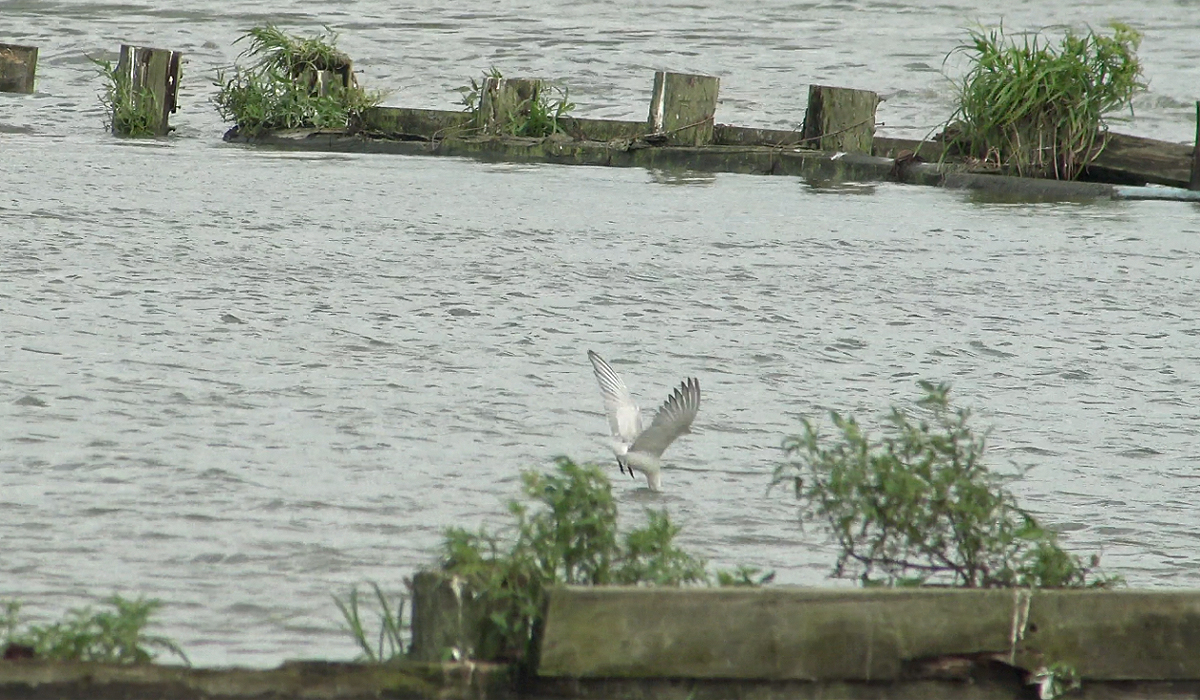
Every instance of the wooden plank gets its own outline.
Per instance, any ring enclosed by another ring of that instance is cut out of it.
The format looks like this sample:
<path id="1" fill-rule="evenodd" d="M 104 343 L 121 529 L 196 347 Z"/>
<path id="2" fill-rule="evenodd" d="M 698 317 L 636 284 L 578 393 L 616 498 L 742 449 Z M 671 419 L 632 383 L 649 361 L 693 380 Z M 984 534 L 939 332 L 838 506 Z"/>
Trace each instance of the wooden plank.
<path id="1" fill-rule="evenodd" d="M 460 111 L 436 110 L 378 106 L 364 110 L 353 127 L 355 131 L 363 131 L 375 134 L 381 134 L 387 138 L 407 140 L 429 140 L 460 137 L 465 133 L 474 133 L 476 129 L 469 113 Z"/>
<path id="2" fill-rule="evenodd" d="M 711 76 L 660 71 L 655 73 L 648 123 L 652 134 L 658 135 L 663 143 L 673 145 L 701 146 L 713 143 L 714 119 L 719 87 L 719 78 Z"/>
<path id="3" fill-rule="evenodd" d="M 647 122 L 641 121 L 596 119 L 573 117 L 567 117 L 559 121 L 565 133 L 578 140 L 597 141 L 604 142 L 618 140 L 631 140 L 646 136 L 650 133 L 650 128 Z"/>
<path id="4" fill-rule="evenodd" d="M 943 148 L 941 142 L 937 141 L 882 137 L 877 135 L 873 137 L 873 155 L 890 158 L 902 157 L 906 152 L 915 154 L 927 162 L 936 162 L 942 158 Z"/>
<path id="5" fill-rule="evenodd" d="M 382 134 L 389 138 L 397 138 L 409 140 L 429 140 L 461 137 L 478 133 L 469 113 L 460 111 L 418 109 L 380 106 L 364 110 L 354 130 Z M 649 134 L 649 127 L 645 121 L 613 120 L 564 117 L 558 121 L 564 132 L 576 140 L 605 142 L 616 140 L 632 140 Z"/>
<path id="6" fill-rule="evenodd" d="M 809 100 L 804 122 L 803 134 L 806 140 L 819 150 L 841 152 L 872 153 L 872 143 L 875 127 L 876 108 L 880 100 L 877 94 L 870 91 L 815 85 L 810 85 Z"/>
<path id="7" fill-rule="evenodd" d="M 33 46 L 24 46 L 4 44 L 0 44 L 0 92 L 23 93 L 33 93 L 34 89 L 38 48 Z"/>
<path id="8" fill-rule="evenodd" d="M 1110 132 L 1107 136 L 1103 149 L 1095 160 L 1085 169 L 1085 177 L 1090 180 L 1096 180 L 1120 184 L 1143 185 L 1148 183 L 1187 188 L 1191 177 L 1191 165 L 1194 149 L 1190 145 L 1167 142 Z"/>
<path id="9" fill-rule="evenodd" d="M 765 145 L 776 146 L 806 146 L 800 130 L 779 130 L 743 127 L 721 124 L 715 124 L 713 135 L 713 143 L 717 145 L 757 146 Z"/>

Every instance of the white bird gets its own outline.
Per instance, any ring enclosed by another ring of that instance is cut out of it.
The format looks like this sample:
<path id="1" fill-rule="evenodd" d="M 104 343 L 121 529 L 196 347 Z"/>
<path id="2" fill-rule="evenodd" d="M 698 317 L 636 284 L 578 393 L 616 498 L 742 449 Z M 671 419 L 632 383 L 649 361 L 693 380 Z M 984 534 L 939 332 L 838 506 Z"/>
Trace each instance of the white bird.
<path id="1" fill-rule="evenodd" d="M 612 448 L 623 474 L 627 469 L 630 475 L 635 477 L 634 470 L 640 471 L 646 476 L 649 488 L 654 491 L 661 491 L 661 455 L 676 438 L 690 431 L 690 427 L 698 412 L 700 400 L 700 389 L 698 379 L 688 378 L 669 396 L 659 409 L 648 427 L 643 427 L 640 410 L 622 379 L 607 362 L 590 349 L 587 356 L 591 362 L 602 393 L 612 434 Z"/>

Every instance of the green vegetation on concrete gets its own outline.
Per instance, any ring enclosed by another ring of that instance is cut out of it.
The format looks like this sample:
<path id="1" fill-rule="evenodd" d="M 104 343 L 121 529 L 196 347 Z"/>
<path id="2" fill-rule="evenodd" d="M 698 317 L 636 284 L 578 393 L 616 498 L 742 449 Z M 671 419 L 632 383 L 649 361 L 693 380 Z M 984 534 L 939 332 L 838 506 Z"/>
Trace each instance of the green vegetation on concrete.
<path id="1" fill-rule="evenodd" d="M 1039 34 L 1024 35 L 1020 40 L 1011 39 L 1000 29 L 970 32 L 970 42 L 955 49 L 967 55 L 971 68 L 958 86 L 959 104 L 945 130 L 946 146 L 962 154 L 1014 170 L 1018 175 L 1075 179 L 1098 154 L 1107 128 L 1103 116 L 1129 106 L 1134 95 L 1147 87 L 1142 80 L 1142 67 L 1136 54 L 1142 36 L 1127 25 L 1113 22 L 1111 37 L 1090 30 L 1084 35 L 1068 30 L 1057 48 Z"/>
<path id="2" fill-rule="evenodd" d="M 536 510 L 515 499 L 509 502 L 509 510 L 517 522 L 509 536 L 454 527 L 446 530 L 442 562 L 443 571 L 463 577 L 484 597 L 487 610 L 481 647 L 475 650 L 477 658 L 518 661 L 534 658 L 547 590 L 558 585 L 629 585 L 674 586 L 709 583 L 705 560 L 680 549 L 674 542 L 682 528 L 672 523 L 666 510 L 647 510 L 647 524 L 618 536 L 618 511 L 608 479 L 597 465 L 579 465 L 564 457 L 556 459 L 556 473 L 525 472 L 522 476 L 523 492 L 540 506 Z M 744 567 L 735 572 L 718 574 L 727 585 L 755 585 L 770 580 L 756 569 Z"/>
<path id="3" fill-rule="evenodd" d="M 509 110 L 505 110 L 504 121 L 494 126 L 501 134 L 522 137 L 545 138 L 564 131 L 561 122 L 576 106 L 570 101 L 568 89 L 548 86 L 544 81 L 536 80 L 532 82 L 532 93 Z M 481 112 L 485 103 L 484 96 L 489 80 L 503 81 L 503 74 L 493 66 L 483 76 L 482 81 L 470 80 L 470 85 L 458 89 L 463 95 L 464 110 L 472 116 L 472 120 L 477 124 L 481 123 Z M 552 99 L 549 93 L 552 88 L 558 97 Z"/>
<path id="4" fill-rule="evenodd" d="M 480 80 L 471 77 L 469 85 L 457 88 L 458 92 L 462 93 L 461 101 L 465 111 L 472 116 L 473 120 L 477 121 L 483 104 L 483 96 L 489 79 L 498 81 L 503 79 L 503 75 L 500 70 L 493 66 L 485 72 Z"/>
<path id="5" fill-rule="evenodd" d="M 157 657 L 155 649 L 168 652 L 191 664 L 180 647 L 168 638 L 146 634 L 145 630 L 153 613 L 163 605 L 159 600 L 139 598 L 133 601 L 114 594 L 104 601 L 114 610 L 94 612 L 89 607 L 69 610 L 61 621 L 45 625 L 21 625 L 19 615 L 21 604 L 16 601 L 6 601 L 4 615 L 0 622 L 5 648 L 13 645 L 28 649 L 35 658 L 119 664 L 148 663 Z"/>
<path id="6" fill-rule="evenodd" d="M 1071 664 L 1056 662 L 1039 669 L 1031 675 L 1030 683 L 1038 685 L 1038 697 L 1042 700 L 1052 700 L 1061 697 L 1081 688 L 1082 684 L 1078 671 Z"/>
<path id="7" fill-rule="evenodd" d="M 216 85 L 220 89 L 214 100 L 223 119 L 235 121 L 240 134 L 253 135 L 268 131 L 301 128 L 345 128 L 353 118 L 379 103 L 381 95 L 360 88 L 354 78 L 350 58 L 336 48 L 336 35 L 328 30 L 324 34 L 307 38 L 291 36 L 271 25 L 251 29 L 236 41 L 249 40 L 249 47 L 240 57 L 254 60 L 249 67 L 236 67 L 231 78 L 219 72 Z M 321 76 L 335 75 L 333 82 L 323 82 Z"/>
<path id="8" fill-rule="evenodd" d="M 161 108 L 152 91 L 145 87 L 135 90 L 132 85 L 128 74 L 118 71 L 110 61 L 91 59 L 98 69 L 105 82 L 104 91 L 101 95 L 101 100 L 106 112 L 106 127 L 116 134 L 124 136 L 137 137 L 156 136 Z"/>
<path id="9" fill-rule="evenodd" d="M 374 663 L 383 663 L 404 657 L 406 653 L 403 610 L 407 599 L 402 595 L 393 608 L 387 597 L 376 583 L 371 582 L 378 609 L 374 611 L 379 619 L 377 635 L 369 635 L 362 621 L 357 586 L 353 587 L 345 601 L 334 595 L 334 600 L 346 623 L 346 629 L 362 651 L 358 660 Z"/>
<path id="10" fill-rule="evenodd" d="M 966 587 L 1036 586 L 1049 588 L 1114 585 L 1119 579 L 1097 574 L 1098 556 L 1086 564 L 1060 547 L 1054 532 L 1041 526 L 1031 514 L 1020 508 L 1002 477 L 989 470 L 984 461 L 985 439 L 968 425 L 970 411 L 951 407 L 948 384 L 918 383 L 925 395 L 917 402 L 920 415 L 892 407 L 882 438 L 867 434 L 854 418 L 830 412 L 838 435 L 826 439 L 812 422 L 804 421 L 804 434 L 786 439 L 783 448 L 792 459 L 776 467 L 773 484 L 789 483 L 801 505 L 802 520 L 819 522 L 840 548 L 833 575 L 858 578 L 864 585 L 950 585 Z"/>

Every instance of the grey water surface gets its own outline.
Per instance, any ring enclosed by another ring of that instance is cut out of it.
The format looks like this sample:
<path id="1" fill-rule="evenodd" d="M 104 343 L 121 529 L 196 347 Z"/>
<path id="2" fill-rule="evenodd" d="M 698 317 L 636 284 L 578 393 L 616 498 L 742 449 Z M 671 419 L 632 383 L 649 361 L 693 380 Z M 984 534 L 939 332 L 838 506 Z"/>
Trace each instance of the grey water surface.
<path id="1" fill-rule="evenodd" d="M 1180 202 L 1029 204 L 980 200 L 962 193 L 888 184 L 804 182 L 800 179 L 478 163 L 459 159 L 266 152 L 220 143 L 224 126 L 209 103 L 217 70 L 235 61 L 239 32 L 267 21 L 304 34 L 334 28 L 368 86 L 391 91 L 389 104 L 454 109 L 459 87 L 489 68 L 566 83 L 581 115 L 643 119 L 655 68 L 720 75 L 720 122 L 777 128 L 797 127 L 811 82 L 874 89 L 884 94 L 881 133 L 922 137 L 948 116 L 966 27 L 1001 22 L 1012 31 L 1122 19 L 1142 30 L 1148 90 L 1114 128 L 1180 142 L 1192 138 L 1200 3 L 1101 2 L 1051 8 L 1041 2 L 485 2 L 99 2 L 0 0 L 0 41 L 42 46 L 37 95 L 0 95 L 0 597 L 22 599 L 37 620 L 116 592 L 165 600 L 158 632 L 175 638 L 198 664 L 272 665 L 286 658 L 354 656 L 330 596 L 368 580 L 399 593 L 403 577 L 434 559 L 442 527 L 500 524 L 522 468 L 547 465 L 554 455 L 609 462 L 601 400 L 585 354 L 590 347 L 614 362 L 647 408 L 687 375 L 699 376 L 705 397 L 694 431 L 671 448 L 661 496 L 611 470 L 622 512 L 635 521 L 645 507 L 666 507 L 685 527 L 683 542 L 721 567 L 745 563 L 776 570 L 781 583 L 827 585 L 834 552 L 815 528 L 801 529 L 785 490 L 766 491 L 782 438 L 832 408 L 868 419 L 917 396 L 917 379 L 944 380 L 992 431 L 993 464 L 1003 471 L 1029 470 L 1013 489 L 1079 553 L 1102 552 L 1106 568 L 1139 586 L 1195 587 L 1200 579 L 1199 442 L 1200 208 Z M 122 41 L 182 50 L 187 60 L 177 134 L 164 140 L 126 141 L 106 135 L 90 56 L 111 58 Z"/>

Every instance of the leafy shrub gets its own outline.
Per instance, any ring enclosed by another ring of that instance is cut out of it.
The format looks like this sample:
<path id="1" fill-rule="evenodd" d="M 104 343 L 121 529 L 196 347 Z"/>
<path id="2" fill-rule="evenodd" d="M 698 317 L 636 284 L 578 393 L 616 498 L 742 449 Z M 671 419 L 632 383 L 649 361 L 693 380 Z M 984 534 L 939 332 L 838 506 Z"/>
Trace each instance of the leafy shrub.
<path id="1" fill-rule="evenodd" d="M 1038 34 L 1026 35 L 1020 43 L 1005 36 L 1002 29 L 970 32 L 971 41 L 955 50 L 966 54 L 972 66 L 958 87 L 959 103 L 944 134 L 947 146 L 967 155 L 1014 169 L 1018 174 L 1074 180 L 1099 153 L 1096 145 L 1106 127 L 1104 115 L 1130 105 L 1133 96 L 1147 86 L 1142 81 L 1142 67 L 1136 54 L 1142 36 L 1126 24 L 1112 23 L 1112 37 L 1090 31 L 1082 35 L 1068 30 L 1057 49 Z"/>
<path id="2" fill-rule="evenodd" d="M 161 649 L 179 657 L 186 663 L 190 663 L 182 650 L 168 638 L 148 635 L 144 632 L 152 614 L 163 605 L 159 600 L 139 598 L 130 601 L 116 594 L 104 601 L 116 610 L 95 612 L 87 608 L 69 610 L 62 621 L 43 626 L 30 625 L 21 630 L 19 623 L 20 602 L 7 601 L 2 626 L 5 634 L 5 646 L 14 645 L 31 648 L 35 657 L 48 659 L 121 664 L 148 663 L 157 656 L 151 649 Z"/>
<path id="3" fill-rule="evenodd" d="M 216 85 L 220 89 L 214 100 L 222 119 L 234 121 L 240 133 L 250 136 L 267 131 L 301 128 L 345 128 L 353 117 L 378 104 L 382 96 L 363 90 L 354 80 L 349 57 L 336 49 L 336 34 L 329 32 L 315 37 L 303 38 L 291 36 L 272 26 L 253 28 L 236 41 L 250 40 L 250 46 L 240 57 L 255 59 L 249 68 L 236 67 L 232 77 L 219 72 Z M 348 85 L 321 86 L 317 78 L 323 71 L 331 71 L 343 76 Z"/>
<path id="4" fill-rule="evenodd" d="M 474 532 L 457 527 L 446 530 L 441 564 L 445 572 L 464 577 L 485 599 L 487 613 L 480 647 L 474 651 L 478 658 L 520 660 L 530 657 L 531 645 L 536 644 L 546 593 L 555 585 L 599 585 L 614 584 L 674 586 L 708 581 L 704 560 L 685 552 L 673 543 L 681 528 L 672 524 L 666 511 L 648 511 L 648 523 L 618 538 L 617 511 L 610 484 L 599 466 L 579 465 L 564 457 L 556 459 L 557 473 L 547 474 L 529 471 L 522 474 L 523 492 L 541 506 L 535 510 L 514 499 L 508 509 L 517 522 L 511 539 L 481 530 Z"/>
<path id="5" fill-rule="evenodd" d="M 1097 575 L 1098 558 L 1093 556 L 1088 564 L 1059 547 L 1055 533 L 1041 526 L 1031 514 L 1020 508 L 1002 478 L 984 464 L 985 440 L 968 426 L 969 410 L 950 407 L 948 385 L 919 382 L 925 396 L 918 401 L 921 417 L 892 407 L 883 438 L 868 435 L 854 419 L 830 413 L 839 435 L 827 440 L 810 421 L 804 420 L 804 434 L 786 439 L 783 449 L 793 459 L 776 467 L 773 484 L 790 483 L 800 503 L 803 520 L 820 522 L 841 549 L 832 573 L 838 577 L 856 577 L 865 585 L 916 585 L 937 584 L 970 587 L 1036 586 L 1057 588 L 1115 584 L 1118 579 Z"/>

